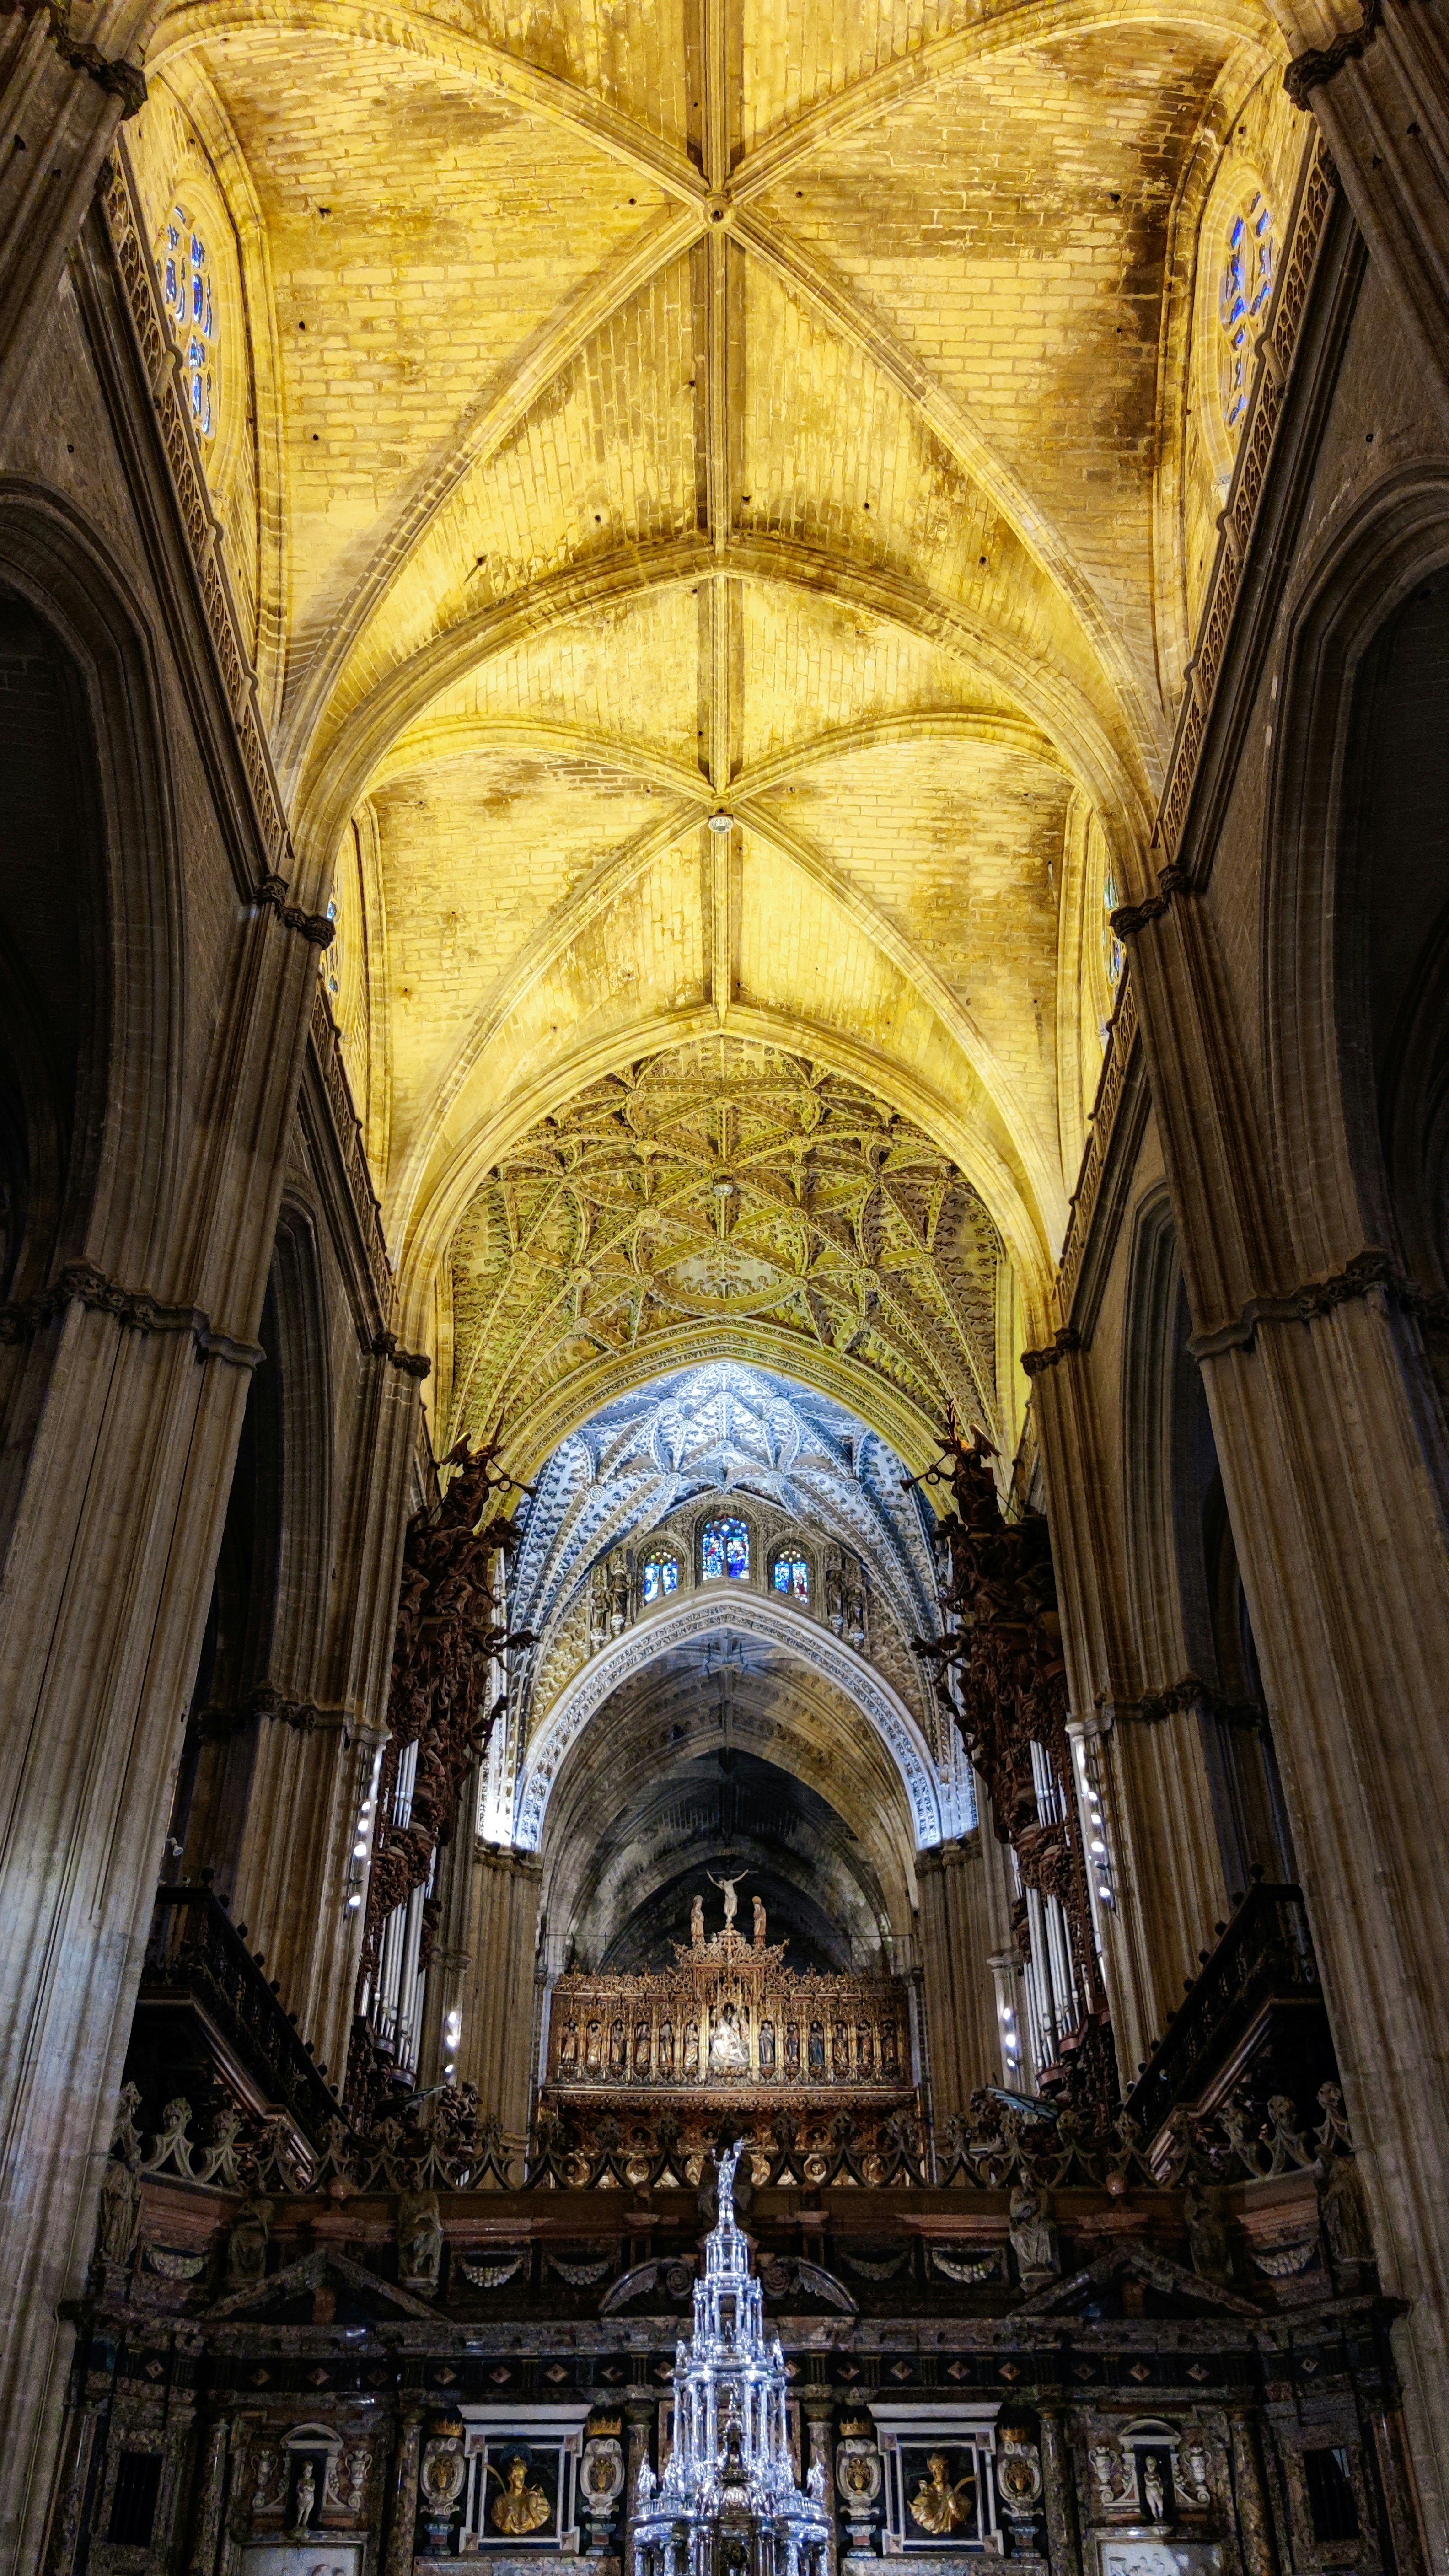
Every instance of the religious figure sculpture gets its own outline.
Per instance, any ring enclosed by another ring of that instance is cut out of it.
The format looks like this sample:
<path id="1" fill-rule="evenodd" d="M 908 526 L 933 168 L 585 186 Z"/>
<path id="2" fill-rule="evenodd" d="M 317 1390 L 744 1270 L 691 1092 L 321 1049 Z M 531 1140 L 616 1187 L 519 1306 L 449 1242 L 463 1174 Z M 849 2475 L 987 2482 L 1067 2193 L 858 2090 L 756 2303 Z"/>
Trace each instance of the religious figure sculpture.
<path id="1" fill-rule="evenodd" d="M 747 2072 L 749 2067 L 749 2049 L 739 2025 L 736 2005 L 728 2001 L 723 2007 L 710 2039 L 709 2064 L 712 2073 Z"/>
<path id="2" fill-rule="evenodd" d="M 527 2462 L 517 2454 L 508 2463 L 506 2480 L 490 2461 L 488 2474 L 499 2478 L 501 2492 L 492 2501 L 489 2518 L 495 2529 L 509 2537 L 525 2537 L 546 2527 L 551 2519 L 551 2508 L 542 2486 L 528 2481 Z"/>
<path id="3" fill-rule="evenodd" d="M 437 2291 L 443 2243 L 436 2192 L 399 2195 L 397 2236 L 399 2279 L 408 2288 Z"/>
<path id="4" fill-rule="evenodd" d="M 1189 2184 L 1184 2194 L 1184 2209 L 1193 2271 L 1200 2277 L 1218 2283 L 1227 2283 L 1231 2276 L 1231 2255 L 1227 2229 L 1218 2204 L 1218 2197 L 1210 2185 L 1200 2187 Z"/>
<path id="5" fill-rule="evenodd" d="M 1141 2465 L 1141 2485 L 1146 2510 L 1154 2523 L 1164 2522 L 1166 2501 L 1161 2465 L 1150 2452 L 1143 2459 Z"/>
<path id="6" fill-rule="evenodd" d="M 707 1873 L 711 1883 L 721 1890 L 724 1896 L 724 1927 L 727 1932 L 734 1928 L 738 1907 L 737 1890 L 741 1874 L 717 1877 L 712 1873 Z"/>
<path id="7" fill-rule="evenodd" d="M 596 1578 L 591 1588 L 589 1602 L 589 1644 L 591 1652 L 599 1652 L 606 1642 L 609 1634 L 607 1589 L 602 1580 Z"/>
<path id="8" fill-rule="evenodd" d="M 949 2535 L 974 2518 L 976 2479 L 970 2472 L 953 2484 L 948 2479 L 948 2461 L 943 2453 L 928 2454 L 929 2478 L 920 2479 L 915 2495 L 908 2499 L 908 2511 L 918 2527 L 934 2536 Z"/>
<path id="9" fill-rule="evenodd" d="M 1019 2184 L 1012 2192 L 1010 2204 L 1010 2241 L 1016 2256 L 1023 2284 L 1030 2287 L 1058 2274 L 1061 2268 L 1056 2227 L 1046 2218 L 1041 2198 L 1030 2184 Z"/>
<path id="10" fill-rule="evenodd" d="M 1330 2253 L 1337 2262 L 1365 2262 L 1372 2259 L 1373 2246 L 1363 2194 L 1352 2155 L 1336 2154 L 1325 2159 L 1325 2167 L 1319 2187 L 1320 2205 Z"/>
<path id="11" fill-rule="evenodd" d="M 630 1588 L 627 1570 L 622 1565 L 615 1569 L 610 1582 L 609 1599 L 609 1627 L 613 1636 L 621 1634 L 628 1621 Z"/>
<path id="12" fill-rule="evenodd" d="M 703 1895 L 696 1894 L 692 1901 L 690 1912 L 690 1935 L 692 1945 L 697 1948 L 702 1947 L 704 1943 Z"/>
<path id="13" fill-rule="evenodd" d="M 101 2257 L 108 2262 L 125 2263 L 134 2250 L 139 2232 L 141 2201 L 141 2185 L 139 2173 L 132 2163 L 112 2157 L 103 2170 L 98 2221 L 98 2243 Z"/>
<path id="14" fill-rule="evenodd" d="M 265 2274 L 269 2227 L 273 2204 L 268 2197 L 252 2197 L 241 2204 L 227 2240 L 226 2275 L 228 2288 L 232 2290 L 250 2287 L 260 2282 Z"/>

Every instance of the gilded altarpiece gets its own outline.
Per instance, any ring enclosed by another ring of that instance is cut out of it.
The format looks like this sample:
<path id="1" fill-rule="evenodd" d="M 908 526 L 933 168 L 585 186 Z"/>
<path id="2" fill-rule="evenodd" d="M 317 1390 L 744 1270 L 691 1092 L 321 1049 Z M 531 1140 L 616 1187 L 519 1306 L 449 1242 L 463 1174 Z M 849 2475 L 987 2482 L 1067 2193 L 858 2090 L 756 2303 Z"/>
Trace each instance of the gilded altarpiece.
<path id="1" fill-rule="evenodd" d="M 762 1910 L 753 1941 L 729 1924 L 707 1941 L 697 1912 L 692 1942 L 676 1945 L 674 1967 L 634 1974 L 567 1975 L 552 1992 L 544 2097 L 558 2111 L 660 2110 L 669 2096 L 708 2116 L 743 2110 L 762 2118 L 785 2106 L 801 2114 L 849 2109 L 879 2115 L 915 2109 L 908 1992 L 903 1982 L 883 1975 L 798 1972 L 787 1967 L 785 1947 L 767 1943 Z"/>

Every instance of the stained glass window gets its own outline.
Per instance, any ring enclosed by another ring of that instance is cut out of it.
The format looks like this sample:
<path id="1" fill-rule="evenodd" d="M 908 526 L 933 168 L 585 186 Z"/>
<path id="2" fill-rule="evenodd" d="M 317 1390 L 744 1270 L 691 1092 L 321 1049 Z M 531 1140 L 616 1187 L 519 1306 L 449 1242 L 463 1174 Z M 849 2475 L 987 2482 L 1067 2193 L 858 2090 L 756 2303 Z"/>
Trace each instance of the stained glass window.
<path id="1" fill-rule="evenodd" d="M 1225 343 L 1222 365 L 1222 402 L 1225 425 L 1234 436 L 1240 432 L 1247 407 L 1253 352 L 1271 294 L 1274 275 L 1274 246 L 1270 208 L 1259 190 L 1230 220 L 1220 292 L 1220 320 Z"/>
<path id="2" fill-rule="evenodd" d="M 1103 919 L 1104 959 L 1108 984 L 1114 994 L 1123 969 L 1124 953 L 1122 943 L 1112 926 L 1111 915 L 1119 906 L 1121 899 L 1115 875 L 1109 867 L 1104 878 L 1103 893 L 1104 912 Z"/>
<path id="3" fill-rule="evenodd" d="M 810 1589 L 809 1566 L 803 1555 L 797 1549 L 783 1549 L 776 1553 L 771 1569 L 772 1585 L 776 1592 L 808 1601 Z"/>
<path id="4" fill-rule="evenodd" d="M 672 1552 L 657 1551 L 646 1558 L 643 1568 L 643 1601 L 646 1606 L 676 1591 L 679 1585 L 680 1561 Z"/>
<path id="5" fill-rule="evenodd" d="M 194 429 L 203 441 L 210 441 L 216 429 L 215 349 L 217 333 L 209 260 L 205 242 L 180 207 L 174 207 L 165 229 L 160 260 L 163 302 L 181 354 L 183 387 Z"/>
<path id="6" fill-rule="evenodd" d="M 734 1579 L 748 1578 L 750 1568 L 750 1540 L 747 1525 L 736 1517 L 720 1517 L 706 1522 L 701 1537 L 701 1574 L 705 1580 L 723 1577 Z"/>

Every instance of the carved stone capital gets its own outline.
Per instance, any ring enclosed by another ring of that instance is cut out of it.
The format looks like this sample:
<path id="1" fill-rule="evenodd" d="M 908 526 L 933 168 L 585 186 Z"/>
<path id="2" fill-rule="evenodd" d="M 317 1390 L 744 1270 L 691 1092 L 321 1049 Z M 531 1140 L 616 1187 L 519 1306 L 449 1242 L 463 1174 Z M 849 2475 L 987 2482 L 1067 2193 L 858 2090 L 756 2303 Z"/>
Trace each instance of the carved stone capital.
<path id="1" fill-rule="evenodd" d="M 16 1345 L 32 1338 L 73 1302 L 112 1316 L 121 1327 L 143 1333 L 191 1333 L 195 1339 L 198 1357 L 221 1357 L 250 1370 L 264 1357 L 260 1347 L 216 1329 L 203 1310 L 165 1305 L 147 1291 L 127 1290 L 86 1260 L 67 1263 L 50 1285 L 23 1302 L 0 1305 L 0 1344 Z"/>
<path id="2" fill-rule="evenodd" d="M 1051 1343 L 1036 1349 L 1022 1351 L 1021 1366 L 1030 1379 L 1056 1366 L 1064 1359 L 1083 1348 L 1082 1334 L 1069 1324 L 1058 1329 Z"/>
<path id="3" fill-rule="evenodd" d="M 285 878 L 275 873 L 269 873 L 260 880 L 254 899 L 258 909 L 273 909 L 284 926 L 296 932 L 321 952 L 330 948 L 335 938 L 335 923 L 324 914 L 310 914 L 300 907 L 287 901 L 288 884 Z"/>
<path id="4" fill-rule="evenodd" d="M 1192 892 L 1192 883 L 1185 870 L 1173 862 L 1159 872 L 1159 891 L 1138 905 L 1117 907 L 1110 915 L 1110 927 L 1119 938 L 1133 937 L 1145 927 L 1164 916 L 1177 896 Z"/>
<path id="5" fill-rule="evenodd" d="M 1312 91 L 1328 82 L 1351 60 L 1360 59 L 1377 34 L 1382 18 L 1381 0 L 1363 0 L 1359 27 L 1346 30 L 1324 48 L 1309 48 L 1292 59 L 1283 74 L 1283 87 L 1297 109 L 1305 109 Z"/>
<path id="6" fill-rule="evenodd" d="M 141 68 L 124 59 L 107 56 L 98 47 L 75 37 L 70 30 L 68 0 L 9 0 L 23 16 L 40 21 L 55 52 L 67 66 L 95 83 L 103 92 L 120 98 L 122 119 L 130 119 L 144 105 L 148 94 L 146 78 Z"/>
<path id="7" fill-rule="evenodd" d="M 368 1347 L 373 1355 L 386 1359 L 403 1373 L 421 1382 L 431 1374 L 432 1362 L 427 1355 L 409 1351 L 400 1345 L 396 1335 L 389 1331 L 381 1331 L 374 1334 Z"/>

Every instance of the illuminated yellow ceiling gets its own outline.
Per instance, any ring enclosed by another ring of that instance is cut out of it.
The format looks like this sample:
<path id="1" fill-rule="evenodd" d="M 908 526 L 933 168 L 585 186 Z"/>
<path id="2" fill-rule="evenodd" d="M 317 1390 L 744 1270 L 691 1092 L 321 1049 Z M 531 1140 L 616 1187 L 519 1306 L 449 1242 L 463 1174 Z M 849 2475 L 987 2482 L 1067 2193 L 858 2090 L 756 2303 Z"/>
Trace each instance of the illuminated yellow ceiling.
<path id="1" fill-rule="evenodd" d="M 1015 1280 L 1014 1339 L 1041 1327 L 1110 1005 L 1102 922 L 1112 888 L 1137 884 L 1231 444 L 1220 401 L 1220 255 L 1234 204 L 1259 186 L 1282 239 L 1302 140 L 1267 13 L 1251 0 L 869 0 L 438 0 L 432 9 L 349 0 L 192 0 L 162 18 L 129 151 L 156 235 L 174 203 L 207 235 L 217 307 L 218 426 L 207 460 L 303 865 L 335 888 L 340 936 L 328 974 L 401 1280 L 404 1330 L 438 1352 L 442 1406 L 498 1374 L 476 1268 L 506 1173 L 613 1078 L 705 1040 L 783 1051 L 917 1130 L 987 1213 Z"/>

